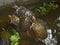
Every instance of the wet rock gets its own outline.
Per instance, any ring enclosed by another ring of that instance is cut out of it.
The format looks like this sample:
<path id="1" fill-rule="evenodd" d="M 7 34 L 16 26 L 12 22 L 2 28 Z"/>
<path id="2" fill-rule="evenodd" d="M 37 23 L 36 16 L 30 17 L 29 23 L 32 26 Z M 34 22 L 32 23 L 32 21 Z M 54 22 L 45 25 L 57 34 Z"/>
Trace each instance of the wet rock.
<path id="1" fill-rule="evenodd" d="M 6 44 L 4 40 L 1 39 L 0 41 L 0 45 L 5 45 Z"/>

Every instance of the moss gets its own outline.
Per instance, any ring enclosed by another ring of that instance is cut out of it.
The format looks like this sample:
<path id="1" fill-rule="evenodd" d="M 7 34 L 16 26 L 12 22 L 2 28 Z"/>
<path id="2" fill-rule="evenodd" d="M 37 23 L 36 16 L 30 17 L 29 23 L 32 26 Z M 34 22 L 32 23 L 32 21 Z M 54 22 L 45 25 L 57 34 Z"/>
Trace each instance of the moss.
<path id="1" fill-rule="evenodd" d="M 58 4 L 53 3 L 55 2 L 51 2 L 47 4 L 45 3 L 42 4 L 44 5 L 37 7 L 39 8 L 34 9 L 37 11 L 43 16 L 46 16 L 49 11 L 52 10 L 56 10 L 54 9 L 58 8 Z"/>
<path id="2" fill-rule="evenodd" d="M 8 41 L 11 34 L 7 31 L 2 31 L 1 34 L 1 38 L 6 41 L 7 39 Z"/>
<path id="3" fill-rule="evenodd" d="M 18 45 L 18 42 L 20 38 L 19 34 L 14 28 L 13 31 L 13 35 L 10 36 L 11 45 Z"/>

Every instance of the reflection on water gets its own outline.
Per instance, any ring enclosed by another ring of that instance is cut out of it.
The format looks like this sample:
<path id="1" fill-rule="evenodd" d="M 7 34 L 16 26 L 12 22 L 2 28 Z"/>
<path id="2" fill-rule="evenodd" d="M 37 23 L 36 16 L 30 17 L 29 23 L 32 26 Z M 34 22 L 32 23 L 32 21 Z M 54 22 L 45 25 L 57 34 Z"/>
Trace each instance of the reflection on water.
<path id="1" fill-rule="evenodd" d="M 0 6 L 1 6 L 12 3 L 13 2 L 15 1 L 13 0 L 9 1 L 11 0 L 0 0 Z"/>

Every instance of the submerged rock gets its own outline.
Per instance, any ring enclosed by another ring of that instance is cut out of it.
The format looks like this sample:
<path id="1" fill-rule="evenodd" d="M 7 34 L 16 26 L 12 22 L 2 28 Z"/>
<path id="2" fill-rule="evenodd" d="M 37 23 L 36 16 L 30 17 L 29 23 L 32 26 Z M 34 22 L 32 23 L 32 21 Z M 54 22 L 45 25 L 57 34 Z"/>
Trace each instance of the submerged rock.
<path id="1" fill-rule="evenodd" d="M 7 31 L 3 30 L 1 33 L 1 38 L 3 42 L 1 43 L 6 43 L 4 44 L 9 45 L 9 38 L 11 34 Z"/>
<path id="2" fill-rule="evenodd" d="M 0 45 L 6 45 L 5 41 L 1 39 L 0 41 Z"/>

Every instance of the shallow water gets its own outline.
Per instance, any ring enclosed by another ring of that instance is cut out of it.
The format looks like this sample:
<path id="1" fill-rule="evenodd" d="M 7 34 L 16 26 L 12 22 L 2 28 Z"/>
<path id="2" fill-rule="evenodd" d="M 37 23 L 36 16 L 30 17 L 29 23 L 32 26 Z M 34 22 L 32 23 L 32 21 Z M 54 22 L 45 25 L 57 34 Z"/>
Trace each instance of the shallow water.
<path id="1" fill-rule="evenodd" d="M 7 7 L 3 8 L 0 10 L 0 28 L 5 26 L 6 25 L 4 24 L 9 22 L 9 17 L 8 16 L 9 14 L 13 14 L 14 10 L 11 9 L 13 8 Z M 46 21 L 47 21 L 51 29 L 54 30 L 56 29 L 56 26 L 55 21 L 56 17 L 60 16 L 60 6 L 59 8 L 55 10 L 48 13 L 46 17 Z M 36 42 L 33 40 L 31 40 L 21 39 L 19 43 L 21 45 L 40 45 L 40 42 Z M 36 7 L 38 5 L 34 5 L 32 8 Z M 27 7 L 30 8 L 32 10 L 30 6 Z M 31 4 L 31 6 L 32 6 L 32 5 Z M 7 34 L 7 36 L 8 36 L 8 35 Z"/>

